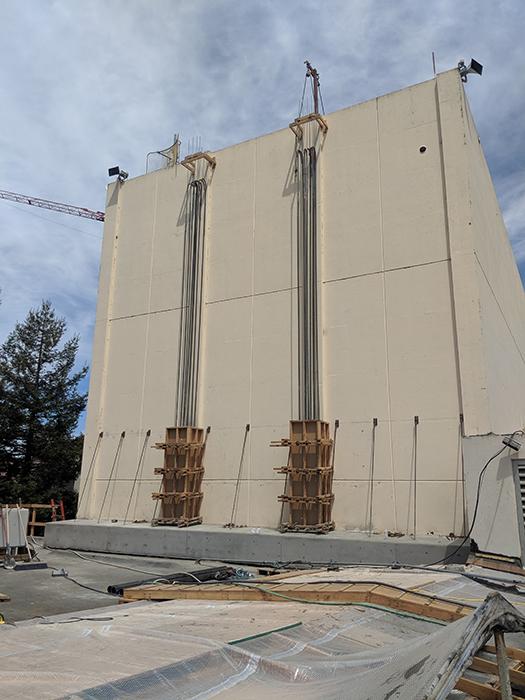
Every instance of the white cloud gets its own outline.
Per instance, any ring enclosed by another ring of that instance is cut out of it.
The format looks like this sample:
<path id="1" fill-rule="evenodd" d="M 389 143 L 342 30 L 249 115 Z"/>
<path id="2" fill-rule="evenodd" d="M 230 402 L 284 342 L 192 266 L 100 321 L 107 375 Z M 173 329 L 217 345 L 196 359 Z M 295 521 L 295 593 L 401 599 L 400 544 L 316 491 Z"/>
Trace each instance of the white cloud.
<path id="1" fill-rule="evenodd" d="M 3 77 L 0 86 L 0 188 L 103 209 L 108 166 L 119 163 L 134 175 L 143 173 L 146 152 L 167 145 L 174 132 L 182 132 L 183 142 L 198 135 L 211 150 L 284 126 L 297 110 L 303 84 L 303 62 L 306 57 L 319 67 L 326 110 L 330 111 L 432 77 L 431 51 L 436 51 L 438 70 L 444 70 L 473 55 L 485 65 L 483 78 L 468 80 L 469 96 L 519 261 L 525 259 L 525 232 L 523 228 L 523 190 L 517 173 L 511 187 L 504 183 L 523 165 L 525 150 L 521 116 L 525 106 L 523 80 L 525 57 L 521 33 L 525 18 L 525 5 L 519 0 L 496 3 L 438 0 L 432 4 L 378 0 L 245 0 L 91 0 L 88 4 L 66 0 L 5 0 L 0 6 L 0 53 Z M 82 360 L 89 360 L 90 335 L 95 310 L 100 224 L 38 211 L 36 217 L 0 202 L 0 284 L 3 301 L 0 311 L 0 341 L 30 307 L 49 297 L 82 338 Z"/>

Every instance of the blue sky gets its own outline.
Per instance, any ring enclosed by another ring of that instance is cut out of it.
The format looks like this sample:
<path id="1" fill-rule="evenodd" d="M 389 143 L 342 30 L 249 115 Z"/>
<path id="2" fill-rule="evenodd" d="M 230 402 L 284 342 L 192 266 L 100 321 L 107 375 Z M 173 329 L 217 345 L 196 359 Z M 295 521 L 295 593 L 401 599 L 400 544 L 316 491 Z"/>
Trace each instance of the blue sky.
<path id="1" fill-rule="evenodd" d="M 345 0 L 141 0 L 0 0 L 0 188 L 103 210 L 108 166 L 119 164 L 134 176 L 144 173 L 146 153 L 169 145 L 175 131 L 181 134 L 184 149 L 192 138 L 200 137 L 204 146 L 212 150 L 282 127 L 298 112 L 306 57 L 320 70 L 324 105 L 329 112 L 432 77 L 431 51 L 435 51 L 438 72 L 454 67 L 460 58 L 476 57 L 485 67 L 483 77 L 469 79 L 467 91 L 520 269 L 525 276 L 525 7 L 523 0 L 469 1 L 435 0 L 431 3 L 400 0 L 396 2 Z M 48 297 L 81 340 L 79 361 L 89 362 L 95 307 L 102 224 L 0 201 L 0 342 L 31 307 Z"/>

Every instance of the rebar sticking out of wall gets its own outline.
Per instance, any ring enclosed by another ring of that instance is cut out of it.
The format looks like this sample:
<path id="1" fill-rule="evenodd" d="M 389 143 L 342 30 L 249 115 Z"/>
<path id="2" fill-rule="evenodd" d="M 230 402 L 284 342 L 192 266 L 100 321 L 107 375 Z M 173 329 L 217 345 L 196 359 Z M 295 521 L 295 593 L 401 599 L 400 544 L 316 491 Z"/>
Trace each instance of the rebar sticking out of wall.
<path id="1" fill-rule="evenodd" d="M 77 518 L 86 490 L 87 486 L 91 476 L 96 460 L 101 441 L 103 437 L 104 433 L 101 431 L 98 435 L 94 450 L 87 471 L 86 478 L 83 485 L 77 504 Z"/>
<path id="2" fill-rule="evenodd" d="M 413 493 L 414 497 L 413 516 L 413 538 L 416 539 L 417 529 L 417 460 L 418 456 L 417 452 L 418 448 L 418 433 L 419 417 L 414 415 L 413 442 L 413 464 L 414 482 Z"/>
<path id="3" fill-rule="evenodd" d="M 142 446 L 137 465 L 132 485 L 124 518 L 123 524 L 126 524 L 128 517 L 129 511 L 137 482 L 139 478 L 139 474 L 143 465 L 146 452 L 146 447 L 152 430 L 148 429 L 145 436 Z"/>
<path id="4" fill-rule="evenodd" d="M 378 419 L 373 417 L 372 426 L 370 462 L 369 483 L 368 502 L 368 519 L 367 528 L 369 537 L 371 536 L 373 527 L 373 503 L 375 462 L 376 440 L 376 431 L 378 424 Z"/>
<path id="5" fill-rule="evenodd" d="M 98 518 L 97 522 L 100 523 L 104 507 L 111 483 L 113 479 L 113 474 L 118 464 L 121 452 L 124 439 L 126 434 L 125 431 L 122 431 L 118 442 L 113 461 L 106 487 L 104 495 L 100 509 Z"/>
<path id="6" fill-rule="evenodd" d="M 231 519 L 225 526 L 231 528 L 235 527 L 235 520 L 237 511 L 240 489 L 241 478 L 248 435 L 250 430 L 250 424 L 246 424 L 243 439 L 239 464 L 238 474 L 237 478 L 232 506 Z"/>
<path id="7" fill-rule="evenodd" d="M 318 420 L 320 416 L 319 389 L 319 350 L 318 327 L 318 254 L 317 231 L 317 155 L 314 147 L 302 148 L 299 140 L 296 155 L 296 168 L 298 187 L 297 226 L 298 327 L 298 358 L 299 418 L 303 420 Z"/>
<path id="8" fill-rule="evenodd" d="M 179 342 L 178 376 L 176 418 L 176 425 L 195 427 L 197 418 L 197 404 L 200 356 L 202 308 L 204 251 L 206 216 L 206 183 L 204 179 L 190 181 L 187 191 L 182 280 L 181 319 Z"/>

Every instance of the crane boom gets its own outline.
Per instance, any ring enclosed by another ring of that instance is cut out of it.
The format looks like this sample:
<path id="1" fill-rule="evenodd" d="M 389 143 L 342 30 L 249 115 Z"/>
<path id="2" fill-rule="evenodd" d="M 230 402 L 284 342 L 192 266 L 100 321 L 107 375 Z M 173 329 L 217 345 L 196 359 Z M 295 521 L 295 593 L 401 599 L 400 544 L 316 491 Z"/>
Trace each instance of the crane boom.
<path id="1" fill-rule="evenodd" d="M 105 217 L 104 212 L 91 210 L 86 208 L 76 206 L 28 196 L 16 193 L 0 190 L 0 199 L 10 200 L 15 202 L 46 209 L 72 215 L 99 221 L 104 221 Z"/>

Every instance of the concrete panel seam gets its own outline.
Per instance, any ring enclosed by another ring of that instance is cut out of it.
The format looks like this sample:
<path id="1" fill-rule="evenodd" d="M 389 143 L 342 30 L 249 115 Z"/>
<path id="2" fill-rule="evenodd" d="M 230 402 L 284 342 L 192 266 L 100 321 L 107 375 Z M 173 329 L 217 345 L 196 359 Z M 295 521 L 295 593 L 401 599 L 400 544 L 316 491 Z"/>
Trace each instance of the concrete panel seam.
<path id="1" fill-rule="evenodd" d="M 226 302 L 239 300 L 246 299 L 251 299 L 257 297 L 280 293 L 292 291 L 297 289 L 297 286 L 291 286 L 289 287 L 283 288 L 261 292 L 255 292 L 250 294 L 235 296 L 228 298 L 206 301 L 206 305 L 212 305 Z"/>
<path id="2" fill-rule="evenodd" d="M 352 275 L 325 280 L 321 283 L 325 284 L 366 277 L 398 271 L 422 267 L 441 263 L 450 262 L 452 258 L 448 257 L 447 258 L 404 266 L 402 266 L 385 269 L 354 275 Z"/>
<path id="3" fill-rule="evenodd" d="M 496 294 L 487 276 L 479 258 L 476 251 L 474 251 L 474 255 L 477 262 L 481 270 L 489 288 L 496 303 L 507 328 L 510 334 L 518 352 L 523 362 L 525 363 L 525 358 L 522 352 L 514 335 L 503 310 Z"/>
<path id="4" fill-rule="evenodd" d="M 107 320 L 111 322 L 113 321 L 126 320 L 139 317 L 156 315 L 157 314 L 170 312 L 175 311 L 181 311 L 181 305 L 176 307 L 144 312 L 122 316 L 110 318 Z"/>

